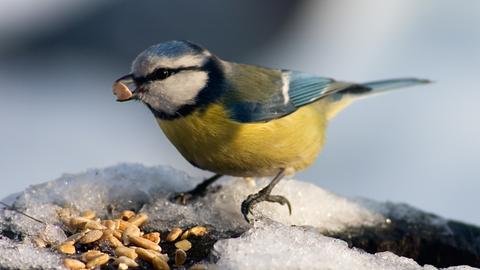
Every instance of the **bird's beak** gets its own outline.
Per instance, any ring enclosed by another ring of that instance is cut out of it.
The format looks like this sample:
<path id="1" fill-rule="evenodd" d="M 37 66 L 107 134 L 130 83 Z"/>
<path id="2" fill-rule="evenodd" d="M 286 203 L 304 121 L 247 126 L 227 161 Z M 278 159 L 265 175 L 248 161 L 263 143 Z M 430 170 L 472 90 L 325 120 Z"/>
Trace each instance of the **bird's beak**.
<path id="1" fill-rule="evenodd" d="M 120 102 L 128 101 L 133 99 L 137 99 L 136 92 L 134 89 L 133 93 L 128 86 L 134 84 L 133 74 L 129 74 L 120 78 L 115 81 L 112 87 L 113 89 L 113 94 L 117 97 L 117 101 Z"/>

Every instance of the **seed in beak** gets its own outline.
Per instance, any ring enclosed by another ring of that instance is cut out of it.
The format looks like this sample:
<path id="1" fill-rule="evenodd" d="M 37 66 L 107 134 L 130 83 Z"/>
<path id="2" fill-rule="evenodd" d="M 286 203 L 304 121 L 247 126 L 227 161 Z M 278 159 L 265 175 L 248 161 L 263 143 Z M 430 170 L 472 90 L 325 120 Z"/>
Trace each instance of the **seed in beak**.
<path id="1" fill-rule="evenodd" d="M 113 84 L 113 94 L 117 97 L 117 101 L 126 101 L 130 99 L 133 95 L 128 86 L 123 83 L 119 81 L 118 81 Z"/>

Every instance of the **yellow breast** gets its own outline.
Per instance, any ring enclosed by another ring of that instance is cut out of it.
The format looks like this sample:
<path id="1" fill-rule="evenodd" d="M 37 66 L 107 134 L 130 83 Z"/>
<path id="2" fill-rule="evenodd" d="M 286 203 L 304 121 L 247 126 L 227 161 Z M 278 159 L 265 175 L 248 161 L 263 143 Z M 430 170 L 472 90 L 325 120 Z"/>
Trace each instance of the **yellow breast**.
<path id="1" fill-rule="evenodd" d="M 216 104 L 209 106 L 205 111 L 196 111 L 190 115 L 173 120 L 157 120 L 164 133 L 186 159 L 199 168 L 221 174 L 237 176 L 270 176 L 276 174 L 280 168 L 292 168 L 296 170 L 304 169 L 314 161 L 324 142 L 324 133 L 326 126 L 326 104 L 322 101 L 302 107 L 295 112 L 282 118 L 263 123 L 240 123 L 229 119 L 225 111 L 221 105 Z"/>

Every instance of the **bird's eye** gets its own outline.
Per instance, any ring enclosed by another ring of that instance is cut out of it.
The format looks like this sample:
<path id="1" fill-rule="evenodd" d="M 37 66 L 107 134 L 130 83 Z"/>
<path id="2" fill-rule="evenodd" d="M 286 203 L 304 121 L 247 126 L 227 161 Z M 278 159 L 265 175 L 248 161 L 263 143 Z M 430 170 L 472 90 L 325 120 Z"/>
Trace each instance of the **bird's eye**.
<path id="1" fill-rule="evenodd" d="M 173 74 L 173 72 L 167 69 L 157 69 L 152 75 L 154 80 L 161 80 L 165 79 Z"/>

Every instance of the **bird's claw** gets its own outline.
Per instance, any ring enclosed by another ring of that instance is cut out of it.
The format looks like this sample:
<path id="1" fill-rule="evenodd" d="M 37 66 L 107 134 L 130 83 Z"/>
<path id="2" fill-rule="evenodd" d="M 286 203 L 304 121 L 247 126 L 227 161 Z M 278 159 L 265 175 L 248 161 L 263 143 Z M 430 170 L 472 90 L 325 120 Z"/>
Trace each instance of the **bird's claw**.
<path id="1" fill-rule="evenodd" d="M 260 191 L 260 192 L 253 194 L 250 195 L 242 202 L 241 207 L 241 211 L 245 219 L 249 224 L 253 221 L 249 219 L 248 214 L 253 214 L 252 210 L 255 205 L 263 201 L 278 203 L 281 205 L 285 205 L 286 204 L 289 210 L 289 212 L 290 216 L 292 212 L 291 208 L 291 204 L 288 199 L 283 196 L 279 195 L 271 195 L 267 193 Z"/>
<path id="2" fill-rule="evenodd" d="M 170 201 L 174 202 L 175 203 L 183 205 L 187 205 L 190 202 L 195 200 L 206 196 L 207 194 L 217 192 L 220 188 L 220 186 L 210 187 L 200 185 L 189 191 L 183 192 L 174 193 L 172 197 L 171 195 Z"/>
<path id="3" fill-rule="evenodd" d="M 199 196 L 191 193 L 193 192 L 179 192 L 172 195 L 174 196 L 171 197 L 171 201 L 178 204 L 185 205 L 190 201 L 195 198 Z"/>

